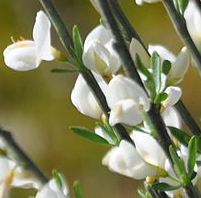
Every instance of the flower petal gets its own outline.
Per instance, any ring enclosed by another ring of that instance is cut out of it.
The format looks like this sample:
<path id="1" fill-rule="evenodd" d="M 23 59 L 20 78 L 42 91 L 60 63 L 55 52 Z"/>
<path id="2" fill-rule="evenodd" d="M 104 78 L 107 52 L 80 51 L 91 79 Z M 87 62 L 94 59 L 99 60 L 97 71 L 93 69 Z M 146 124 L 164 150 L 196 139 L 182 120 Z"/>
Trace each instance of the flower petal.
<path id="1" fill-rule="evenodd" d="M 134 100 L 130 99 L 125 99 L 127 100 L 122 100 L 117 103 L 111 111 L 110 113 L 109 122 L 111 126 L 113 126 L 118 123 L 122 123 L 130 125 L 134 125 L 139 124 L 142 120 L 142 115 L 140 114 L 139 105 Z"/>
<path id="2" fill-rule="evenodd" d="M 131 79 L 122 75 L 117 75 L 109 82 L 106 93 L 106 97 L 109 107 L 112 109 L 119 101 L 127 99 L 132 99 L 141 106 L 142 104 L 146 112 L 147 111 L 148 111 L 150 107 L 149 101 L 147 96 L 143 89 L 135 82 Z"/>
<path id="3" fill-rule="evenodd" d="M 147 162 L 153 165 L 163 168 L 165 162 L 166 156 L 162 149 L 156 141 L 151 135 L 147 134 L 141 132 L 133 131 L 131 135 L 131 137 L 133 140 L 136 146 L 136 148 L 141 157 Z"/>
<path id="4" fill-rule="evenodd" d="M 130 53 L 134 62 L 136 62 L 136 55 L 137 53 L 140 58 L 143 64 L 147 67 L 151 66 L 150 65 L 150 58 L 149 56 L 143 47 L 137 39 L 132 38 L 130 45 Z"/>
<path id="5" fill-rule="evenodd" d="M 33 41 L 25 40 L 24 41 L 20 41 L 8 46 L 3 52 L 5 64 L 9 67 L 15 70 L 20 71 L 25 71 L 37 68 L 39 65 L 41 61 L 37 56 L 37 50 L 34 42 Z"/>
<path id="6" fill-rule="evenodd" d="M 134 146 L 128 142 L 124 140 L 123 139 L 120 143 L 119 147 L 115 147 L 109 151 L 103 159 L 102 164 L 107 166 L 110 170 L 129 177 L 136 179 L 142 179 L 148 177 L 146 176 L 151 176 L 156 174 L 156 173 L 155 169 L 154 169 L 143 160 L 137 152 Z"/>
<path id="7" fill-rule="evenodd" d="M 169 87 L 164 91 L 168 94 L 168 98 L 164 101 L 163 100 L 162 105 L 166 108 L 170 106 L 172 106 L 176 104 L 179 100 L 181 98 L 182 92 L 181 88 L 175 86 L 171 86 Z"/>
<path id="8" fill-rule="evenodd" d="M 37 55 L 41 60 L 45 60 L 49 61 L 54 59 L 54 57 L 52 53 L 51 52 L 51 43 L 50 32 L 51 24 L 48 18 L 44 12 L 43 11 L 39 11 L 37 14 L 36 19 L 33 30 L 33 37 L 37 50 Z"/>

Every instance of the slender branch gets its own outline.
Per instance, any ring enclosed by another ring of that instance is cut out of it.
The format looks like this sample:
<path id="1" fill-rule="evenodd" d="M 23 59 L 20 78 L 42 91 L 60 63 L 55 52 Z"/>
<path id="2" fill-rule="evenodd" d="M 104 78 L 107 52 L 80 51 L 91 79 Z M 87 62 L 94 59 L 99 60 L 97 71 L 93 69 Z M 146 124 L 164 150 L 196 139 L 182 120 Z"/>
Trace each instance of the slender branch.
<path id="1" fill-rule="evenodd" d="M 175 106 L 178 111 L 180 114 L 180 115 L 184 121 L 187 125 L 194 135 L 201 135 L 201 131 L 198 125 L 195 121 L 194 119 L 188 110 L 185 106 L 183 102 L 180 99 L 176 104 Z"/>
<path id="2" fill-rule="evenodd" d="M 139 75 L 132 59 L 119 29 L 113 15 L 110 11 L 110 5 L 109 0 L 99 0 L 100 8 L 102 8 L 102 11 L 104 16 L 107 21 L 109 28 L 110 26 L 111 32 L 112 32 L 115 39 L 115 48 L 123 62 L 126 63 L 122 66 L 127 72 L 128 74 L 133 80 L 138 82 L 145 89 L 142 81 Z M 170 160 L 171 163 L 172 161 L 169 151 L 169 146 L 173 144 L 172 143 L 160 114 L 158 110 L 156 109 L 154 104 L 152 104 L 150 109 L 148 113 L 148 115 L 154 126 L 158 135 L 158 139 L 159 143 Z M 132 74 L 135 73 L 135 75 Z"/>
<path id="3" fill-rule="evenodd" d="M 72 50 L 74 47 L 72 38 L 62 19 L 58 13 L 58 12 L 51 0 L 39 0 L 46 11 L 59 37 L 62 44 L 65 48 L 71 55 L 74 59 L 74 54 Z M 90 88 L 93 94 L 97 100 L 106 117 L 109 117 L 110 108 L 108 106 L 105 96 L 97 82 L 94 77 L 91 71 L 85 68 L 84 69 L 80 69 L 80 73 L 81 73 L 85 81 Z M 119 124 L 118 124 L 114 126 L 114 127 L 122 139 L 124 139 L 130 142 L 134 145 L 134 143 L 123 126 Z"/>
<path id="4" fill-rule="evenodd" d="M 1 128 L 0 129 L 0 136 L 6 143 L 12 151 L 17 157 L 19 161 L 19 165 L 20 164 L 25 168 L 34 173 L 35 175 L 39 180 L 42 184 L 44 184 L 48 182 L 49 180 L 41 171 L 27 155 L 22 149 L 15 141 L 10 132 L 6 131 Z"/>
<path id="5" fill-rule="evenodd" d="M 112 4 L 111 8 L 113 9 L 114 14 L 126 32 L 130 39 L 135 38 L 140 42 L 147 52 L 149 56 L 151 56 L 150 55 L 142 40 L 135 29 L 133 27 L 125 15 L 118 3 L 118 0 L 111 0 L 111 4 Z M 185 106 L 185 105 L 180 99 L 179 102 L 175 105 L 177 109 L 185 123 L 187 125 L 194 135 L 201 135 L 201 131 L 199 127 L 193 118 L 193 117 L 190 113 Z M 193 0 L 199 3 L 201 6 L 201 4 L 200 0 Z"/>
<path id="6" fill-rule="evenodd" d="M 146 90 L 142 81 L 141 80 L 131 56 L 122 36 L 120 31 L 113 14 L 112 13 L 109 8 L 109 2 L 108 2 L 105 0 L 98 0 L 103 15 L 104 15 L 107 23 L 110 28 L 115 40 L 113 45 L 115 49 L 118 53 L 123 63 L 124 68 L 126 73 L 129 77 L 133 79 L 146 91 Z"/>
<path id="7" fill-rule="evenodd" d="M 133 38 L 137 39 L 141 44 L 146 52 L 149 54 L 147 49 L 145 45 L 141 39 L 139 35 L 132 25 L 130 23 L 124 12 L 122 10 L 118 2 L 118 0 L 111 0 L 111 4 L 112 4 L 111 8 L 114 14 L 114 15 L 122 26 L 126 32 L 129 39 L 131 42 L 132 38 Z"/>
<path id="8" fill-rule="evenodd" d="M 174 25 L 174 26 L 182 40 L 185 45 L 187 46 L 191 53 L 196 63 L 196 67 L 198 70 L 200 74 L 201 72 L 201 55 L 198 50 L 193 41 L 187 29 L 186 23 L 184 18 L 178 13 L 174 6 L 173 2 L 170 0 L 162 0 L 163 3 L 165 7 L 168 12 L 171 19 Z"/>
<path id="9" fill-rule="evenodd" d="M 66 50 L 67 51 L 73 56 L 72 47 L 73 49 L 73 41 L 71 36 L 67 29 L 65 24 L 61 17 L 60 16 L 55 5 L 53 4 L 51 0 L 39 0 L 46 12 L 54 27 L 57 33 L 62 44 Z"/>
<path id="10" fill-rule="evenodd" d="M 105 96 L 97 82 L 90 70 L 84 69 L 86 70 L 81 71 L 81 73 L 86 82 L 91 89 L 91 90 L 93 94 L 96 98 L 100 106 L 107 118 L 109 118 L 109 115 L 110 109 L 107 103 Z M 125 128 L 120 124 L 116 124 L 114 127 L 118 133 L 120 135 L 121 139 L 127 140 L 128 141 L 134 145 L 134 143 L 128 134 Z"/>
<path id="11" fill-rule="evenodd" d="M 105 18 L 107 23 L 111 30 L 115 39 L 115 48 L 118 53 L 124 64 L 123 67 L 131 78 L 136 81 L 141 85 L 143 84 L 139 75 L 137 75 L 138 73 L 136 69 L 132 59 L 119 29 L 117 25 L 116 21 L 110 9 L 112 5 L 110 0 L 98 0 L 102 13 Z M 154 104 L 151 104 L 151 107 L 148 113 L 150 119 L 157 133 L 157 139 L 159 144 L 160 144 L 169 160 L 173 167 L 173 161 L 169 152 L 169 146 L 173 144 L 167 132 L 166 127 L 158 109 Z M 199 197 L 196 193 L 194 188 L 191 182 L 185 187 L 184 188 L 188 194 L 190 198 L 195 198 Z"/>

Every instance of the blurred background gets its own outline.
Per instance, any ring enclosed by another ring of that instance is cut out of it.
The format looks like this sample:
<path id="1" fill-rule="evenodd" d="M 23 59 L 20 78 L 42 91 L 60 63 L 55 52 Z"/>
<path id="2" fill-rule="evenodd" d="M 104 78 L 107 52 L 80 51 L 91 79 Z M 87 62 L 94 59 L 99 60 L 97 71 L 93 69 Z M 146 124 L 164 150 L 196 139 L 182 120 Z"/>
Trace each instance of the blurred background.
<path id="1" fill-rule="evenodd" d="M 106 168 L 101 165 L 101 160 L 107 150 L 107 148 L 84 139 L 76 135 L 67 128 L 72 125 L 76 125 L 85 126 L 93 129 L 94 123 L 92 119 L 80 114 L 71 103 L 70 98 L 70 94 L 76 79 L 76 74 L 53 74 L 49 72 L 53 68 L 65 68 L 66 65 L 56 62 L 42 62 L 41 66 L 36 70 L 25 72 L 17 72 L 5 66 L 2 55 L 0 57 L 0 125 L 4 128 L 11 131 L 19 144 L 48 176 L 51 176 L 52 169 L 56 169 L 65 175 L 71 190 L 71 197 L 74 197 L 72 187 L 73 181 L 79 179 L 83 186 L 85 197 L 107 198 L 138 197 L 136 190 L 141 184 L 132 179 L 110 172 Z M 133 0 L 121 0 L 122 7 L 146 44 L 153 43 L 159 43 L 164 45 L 177 54 L 181 48 L 182 44 L 177 36 L 163 7 L 160 3 L 154 4 L 146 4 L 142 6 L 137 6 Z M 42 8 L 40 4 L 37 0 L 33 1 L 19 0 L 0 0 L 0 48 L 1 54 L 6 46 L 11 44 L 11 35 L 17 40 L 21 35 L 26 39 L 32 39 L 32 30 L 36 12 Z M 99 15 L 90 4 L 88 0 L 54 0 L 63 18 L 70 30 L 77 23 L 83 38 L 99 23 Z M 194 68 L 191 66 L 184 80 L 180 85 L 183 90 L 183 94 L 182 99 L 199 123 L 200 112 L 201 108 L 200 101 L 201 92 L 200 85 L 200 78 Z M 30 190 L 14 189 L 12 192 L 12 197 L 24 198 L 29 196 L 34 191 Z M 56 34 L 52 29 L 52 44 L 63 51 Z"/>

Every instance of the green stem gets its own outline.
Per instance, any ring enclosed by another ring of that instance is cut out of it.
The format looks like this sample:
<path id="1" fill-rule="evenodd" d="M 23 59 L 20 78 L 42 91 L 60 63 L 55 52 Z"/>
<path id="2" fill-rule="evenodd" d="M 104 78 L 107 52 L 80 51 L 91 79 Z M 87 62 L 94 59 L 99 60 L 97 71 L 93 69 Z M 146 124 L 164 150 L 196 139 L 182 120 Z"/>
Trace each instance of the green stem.
<path id="1" fill-rule="evenodd" d="M 52 2 L 51 0 L 39 0 L 47 13 L 59 37 L 62 44 L 67 51 L 71 54 L 72 58 L 76 58 L 74 56 L 73 49 L 74 47 L 72 38 L 62 19 L 58 13 L 58 12 L 55 6 Z M 88 86 L 89 86 L 91 90 L 98 102 L 100 106 L 107 118 L 109 117 L 110 108 L 108 106 L 105 96 L 97 82 L 94 77 L 91 71 L 82 66 L 80 72 Z M 135 144 L 134 143 L 123 126 L 119 124 L 118 124 L 114 126 L 114 127 L 119 134 L 121 138 L 126 140 L 133 144 Z"/>
<path id="2" fill-rule="evenodd" d="M 192 116 L 188 110 L 185 106 L 183 102 L 180 99 L 176 104 L 175 106 L 178 111 L 180 114 L 180 115 L 191 131 L 192 131 L 193 135 L 201 135 L 201 131 L 199 127 Z"/>
<path id="3" fill-rule="evenodd" d="M 200 74 L 201 72 L 201 55 L 194 43 L 187 29 L 186 22 L 183 16 L 178 13 L 174 6 L 173 2 L 170 0 L 162 0 L 163 3 L 165 7 L 168 12 L 171 19 L 173 23 L 175 28 L 177 31 L 183 42 L 188 48 L 192 55 L 194 59 L 196 64 L 195 64 Z"/>
<path id="4" fill-rule="evenodd" d="M 6 131 L 1 128 L 0 129 L 0 136 L 6 143 L 12 151 L 16 156 L 19 164 L 21 165 L 26 169 L 34 173 L 37 178 L 38 178 L 42 185 L 48 182 L 49 180 L 41 171 L 27 155 L 22 149 L 15 141 L 12 136 L 10 132 Z"/>

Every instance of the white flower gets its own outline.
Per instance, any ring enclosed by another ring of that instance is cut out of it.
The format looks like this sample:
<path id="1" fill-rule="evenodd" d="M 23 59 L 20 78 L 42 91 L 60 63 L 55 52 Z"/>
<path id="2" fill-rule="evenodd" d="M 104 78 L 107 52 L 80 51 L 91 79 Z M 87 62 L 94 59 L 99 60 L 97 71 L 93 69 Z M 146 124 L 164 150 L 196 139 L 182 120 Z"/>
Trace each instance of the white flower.
<path id="1" fill-rule="evenodd" d="M 150 57 L 149 55 L 145 50 L 141 44 L 137 39 L 133 38 L 132 38 L 129 49 L 130 51 L 130 53 L 134 62 L 136 63 L 136 55 L 137 53 L 140 58 L 142 62 L 147 68 L 150 67 Z"/>
<path id="2" fill-rule="evenodd" d="M 98 103 L 97 102 L 90 89 L 81 75 L 79 75 L 77 79 L 74 87 L 71 94 L 71 100 L 74 105 L 82 114 L 89 116 L 93 118 L 99 119 L 101 117 L 102 111 L 100 108 Z M 94 76 L 96 79 L 103 92 L 106 89 L 107 85 L 100 75 L 94 73 Z"/>
<path id="3" fill-rule="evenodd" d="M 69 197 L 68 193 L 68 188 L 66 184 L 62 182 L 62 185 L 66 185 L 64 187 L 65 190 L 64 190 L 58 186 L 57 182 L 53 179 L 51 180 L 42 187 L 37 193 L 35 198 L 67 198 Z"/>
<path id="4" fill-rule="evenodd" d="M 136 4 L 141 5 L 144 3 L 154 3 L 162 1 L 160 0 L 136 0 Z"/>
<path id="5" fill-rule="evenodd" d="M 176 56 L 171 52 L 163 46 L 159 45 L 149 45 L 149 46 L 148 50 L 151 55 L 155 50 L 157 52 L 162 59 L 163 60 L 167 60 L 171 62 L 171 68 L 168 74 L 167 78 L 168 82 L 166 83 L 171 84 L 176 84 L 180 82 L 183 78 L 189 66 L 189 53 L 186 47 L 183 47 L 178 55 Z"/>
<path id="6" fill-rule="evenodd" d="M 108 75 L 110 78 L 111 74 L 113 74 L 117 72 L 121 65 L 121 62 L 117 54 L 114 50 L 112 44 L 113 46 L 113 37 L 109 30 L 107 30 L 104 26 L 100 25 L 93 30 L 89 34 L 86 39 L 84 44 L 83 61 L 86 67 L 89 69 L 101 74 L 102 75 L 107 77 Z"/>
<path id="7" fill-rule="evenodd" d="M 168 126 L 172 126 L 177 128 L 181 128 L 182 126 L 181 118 L 180 117 L 177 111 L 174 107 L 170 107 L 166 108 L 162 114 L 162 117 L 167 127 Z"/>
<path id="8" fill-rule="evenodd" d="M 131 135 L 131 137 L 133 140 L 136 146 L 136 149 L 142 158 L 148 163 L 156 166 L 162 168 L 164 167 L 166 156 L 163 150 L 162 149 L 153 137 L 149 134 L 144 133 L 135 131 L 133 131 Z"/>
<path id="9" fill-rule="evenodd" d="M 39 11 L 37 14 L 35 24 L 33 30 L 33 40 L 24 40 L 18 41 L 8 46 L 3 52 L 5 64 L 9 67 L 15 70 L 21 71 L 25 71 L 37 68 L 38 67 L 42 60 L 50 61 L 54 59 L 54 57 L 51 51 L 50 30 L 51 25 L 49 20 L 43 11 Z"/>
<path id="10" fill-rule="evenodd" d="M 148 111 L 150 107 L 149 100 L 146 94 L 142 88 L 135 82 L 129 78 L 121 75 L 118 75 L 115 77 L 109 82 L 108 87 L 106 93 L 106 97 L 108 104 L 111 109 L 109 120 L 110 125 L 114 125 L 118 123 L 123 123 L 131 125 L 139 124 L 142 120 L 141 112 L 141 109 Z"/>
<path id="11" fill-rule="evenodd" d="M 162 102 L 162 105 L 166 108 L 170 106 L 172 106 L 176 104 L 179 100 L 182 94 L 182 92 L 181 88 L 175 86 L 171 86 L 169 87 L 165 90 L 165 94 L 166 93 L 168 94 L 168 98 Z"/>
<path id="12" fill-rule="evenodd" d="M 188 28 L 189 33 L 191 36 L 195 44 L 199 49 L 200 51 L 201 47 L 201 25 L 200 27 L 201 21 L 201 14 L 200 10 L 196 4 L 193 0 L 190 0 L 186 9 L 184 13 L 184 17 L 186 20 L 187 30 Z"/>
<path id="13" fill-rule="evenodd" d="M 36 179 L 32 173 L 24 169 L 19 165 L 10 159 L 4 156 L 0 156 L 0 198 L 3 198 L 8 197 L 11 187 L 31 188 L 35 188 L 38 189 L 41 185 L 41 183 Z"/>
<path id="14" fill-rule="evenodd" d="M 152 176 L 156 174 L 156 170 L 151 166 L 144 161 L 138 153 L 135 148 L 132 144 L 124 140 L 122 140 L 119 146 L 111 149 L 102 160 L 102 164 L 107 166 L 110 170 L 129 177 L 136 179 L 143 179 L 147 177 L 148 176 Z"/>

